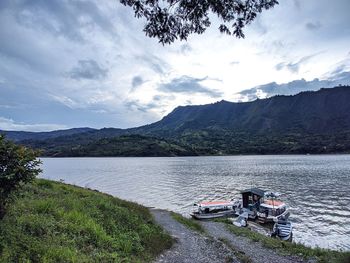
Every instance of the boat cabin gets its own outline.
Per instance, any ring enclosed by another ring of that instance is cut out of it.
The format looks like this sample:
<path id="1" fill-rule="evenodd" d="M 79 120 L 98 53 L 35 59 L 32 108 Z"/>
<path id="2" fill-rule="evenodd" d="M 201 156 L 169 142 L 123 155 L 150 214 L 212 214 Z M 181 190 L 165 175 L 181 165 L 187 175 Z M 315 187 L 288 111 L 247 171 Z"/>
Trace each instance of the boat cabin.
<path id="1" fill-rule="evenodd" d="M 247 189 L 243 191 L 241 191 L 242 197 L 242 207 L 250 210 L 257 209 L 255 210 L 259 209 L 260 205 L 263 201 L 265 191 L 258 188 L 250 188 L 252 189 Z"/>
<path id="2" fill-rule="evenodd" d="M 258 220 L 260 223 L 264 223 L 271 222 L 278 220 L 285 217 L 288 218 L 289 214 L 289 212 L 285 203 L 279 200 L 271 199 L 267 199 L 261 204 L 260 205 L 257 215 L 258 216 Z"/>
<path id="3" fill-rule="evenodd" d="M 284 203 L 279 200 L 266 200 L 260 205 L 259 212 L 260 212 L 268 214 L 268 215 L 277 216 L 284 213 L 286 211 L 286 207 L 285 203 Z"/>

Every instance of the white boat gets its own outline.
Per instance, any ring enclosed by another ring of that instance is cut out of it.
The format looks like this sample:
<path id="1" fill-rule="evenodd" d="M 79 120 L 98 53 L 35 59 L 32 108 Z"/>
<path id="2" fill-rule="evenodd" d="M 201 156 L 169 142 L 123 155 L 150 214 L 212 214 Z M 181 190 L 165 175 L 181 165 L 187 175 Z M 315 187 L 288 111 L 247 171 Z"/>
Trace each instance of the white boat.
<path id="1" fill-rule="evenodd" d="M 273 230 L 271 236 L 280 238 L 282 240 L 287 241 L 291 241 L 292 239 L 293 234 L 292 233 L 292 223 L 286 220 L 278 220 L 274 225 Z"/>
<path id="2" fill-rule="evenodd" d="M 275 222 L 281 219 L 287 219 L 289 216 L 289 211 L 285 203 L 279 200 L 272 198 L 273 199 L 268 198 L 270 199 L 265 199 L 260 205 L 257 214 L 258 222 L 260 223 L 264 223 Z"/>
<path id="3" fill-rule="evenodd" d="M 210 202 L 203 202 L 194 204 L 193 207 L 191 214 L 190 214 L 193 218 L 198 219 L 207 219 L 224 217 L 233 216 L 235 212 L 234 209 L 234 203 L 231 201 L 212 201 Z"/>
<path id="4" fill-rule="evenodd" d="M 233 224 L 238 227 L 245 227 L 249 224 L 247 222 L 248 218 L 248 214 L 249 213 L 245 212 L 240 215 L 239 216 L 234 222 L 233 220 Z"/>
<path id="5" fill-rule="evenodd" d="M 267 192 L 258 188 L 252 188 L 241 191 L 242 197 L 241 201 L 236 201 L 234 208 L 237 216 L 239 216 L 243 213 L 248 213 L 248 218 L 252 220 L 258 219 L 257 221 L 260 223 L 264 223 L 273 222 L 280 219 L 284 218 L 288 218 L 289 214 L 288 208 L 285 203 L 276 198 L 280 195 L 277 193 Z"/>

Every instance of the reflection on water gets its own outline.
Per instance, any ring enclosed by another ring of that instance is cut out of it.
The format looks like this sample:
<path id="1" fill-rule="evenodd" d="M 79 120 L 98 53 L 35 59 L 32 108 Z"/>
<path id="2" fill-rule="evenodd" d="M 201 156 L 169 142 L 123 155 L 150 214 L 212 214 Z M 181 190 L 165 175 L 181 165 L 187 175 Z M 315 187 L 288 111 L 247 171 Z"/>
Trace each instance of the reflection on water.
<path id="1" fill-rule="evenodd" d="M 329 248 L 350 250 L 350 155 L 324 155 L 322 156 L 241 156 L 219 157 L 187 157 L 165 158 L 73 158 L 53 159 L 43 158 L 44 177 L 55 180 L 63 179 L 65 182 L 102 191 L 124 199 L 135 201 L 147 206 L 173 210 L 186 215 L 194 201 L 234 198 L 239 197 L 239 191 L 253 186 L 282 193 L 281 197 L 291 208 L 291 220 L 294 224 L 293 237 L 295 241 L 304 243 L 308 245 Z"/>

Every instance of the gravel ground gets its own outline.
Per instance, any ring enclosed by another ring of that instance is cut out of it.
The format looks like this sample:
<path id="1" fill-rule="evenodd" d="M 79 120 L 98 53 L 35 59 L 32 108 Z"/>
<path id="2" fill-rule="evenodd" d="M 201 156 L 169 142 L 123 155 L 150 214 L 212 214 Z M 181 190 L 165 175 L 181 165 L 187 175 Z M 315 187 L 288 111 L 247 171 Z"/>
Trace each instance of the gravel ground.
<path id="1" fill-rule="evenodd" d="M 224 223 L 209 221 L 200 221 L 206 232 L 205 236 L 189 229 L 185 226 L 173 219 L 170 212 L 153 208 L 151 211 L 157 223 L 163 227 L 167 231 L 177 240 L 171 249 L 167 250 L 156 259 L 155 263 L 229 263 L 236 263 L 241 262 L 237 258 L 234 253 L 244 255 L 245 259 L 253 263 L 289 263 L 314 262 L 314 260 L 306 261 L 298 256 L 282 255 L 278 254 L 275 250 L 264 247 L 258 242 L 254 242 L 245 237 L 237 236 L 228 230 Z M 229 247 L 219 240 L 224 239 L 229 243 Z"/>
<path id="2" fill-rule="evenodd" d="M 207 237 L 191 230 L 186 227 L 172 218 L 171 214 L 168 211 L 153 209 L 151 211 L 157 223 L 163 227 L 167 231 L 176 239 L 176 242 L 171 249 L 166 251 L 157 258 L 155 262 L 160 263 L 160 262 L 175 263 L 237 263 L 239 262 L 234 255 L 231 249 L 221 242 L 215 239 L 216 238 Z"/>
<path id="3" fill-rule="evenodd" d="M 240 236 L 236 236 L 225 227 L 224 223 L 221 223 L 209 221 L 202 221 L 201 223 L 209 235 L 215 238 L 223 238 L 229 241 L 231 246 L 237 250 L 242 252 L 251 259 L 252 262 L 257 263 L 285 263 L 308 262 L 296 256 L 284 256 L 280 255 L 273 250 L 268 248 L 263 247 L 260 243 L 251 241 L 247 238 Z"/>

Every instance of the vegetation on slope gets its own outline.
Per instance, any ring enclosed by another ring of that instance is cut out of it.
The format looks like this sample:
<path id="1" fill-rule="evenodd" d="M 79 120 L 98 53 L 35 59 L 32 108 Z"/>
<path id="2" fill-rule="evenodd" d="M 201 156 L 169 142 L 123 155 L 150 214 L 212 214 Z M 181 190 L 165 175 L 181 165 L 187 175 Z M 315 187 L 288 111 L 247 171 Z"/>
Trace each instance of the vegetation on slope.
<path id="1" fill-rule="evenodd" d="M 350 131 L 344 131 L 334 134 L 307 134 L 299 133 L 277 134 L 251 134 L 244 132 L 237 132 L 226 130 L 210 129 L 198 131 L 188 131 L 178 138 L 181 144 L 186 145 L 190 145 L 198 155 L 225 155 L 248 154 L 308 154 L 350 153 Z"/>
<path id="2" fill-rule="evenodd" d="M 144 262 L 149 262 L 164 249 L 171 247 L 172 243 L 171 237 L 155 224 L 148 209 L 137 204 L 121 200 L 98 192 L 50 181 L 40 179 L 25 187 L 21 197 L 16 200 L 0 223 L 0 262 Z"/>
<path id="3" fill-rule="evenodd" d="M 70 144 L 63 146 L 55 146 L 46 142 L 33 142 L 32 147 L 43 149 L 45 156 L 66 157 L 69 156 L 81 157 L 86 156 L 96 157 L 105 156 L 186 156 L 197 155 L 190 147 L 177 144 L 171 141 L 157 138 L 138 135 L 130 135 L 128 136 L 123 136 L 90 141 L 89 143 L 81 145 L 77 145 L 73 142 Z"/>
<path id="4" fill-rule="evenodd" d="M 259 233 L 252 231 L 248 228 L 243 228 L 233 225 L 231 221 L 226 219 L 218 219 L 215 221 L 226 223 L 229 231 L 238 236 L 242 236 L 246 237 L 255 242 L 260 242 L 264 246 L 278 251 L 282 254 L 290 254 L 295 255 L 302 256 L 306 259 L 315 258 L 320 263 L 348 263 L 350 260 L 350 252 L 341 252 L 327 249 L 315 248 L 308 247 L 302 244 L 292 242 L 282 241 L 278 239 L 265 236 Z"/>
<path id="5" fill-rule="evenodd" d="M 261 135 L 215 129 L 207 129 L 199 131 L 194 130 L 185 132 L 180 136 L 169 140 L 152 137 L 137 135 L 132 135 L 101 139 L 96 141 L 92 141 L 86 144 L 78 145 L 73 141 L 69 144 L 63 146 L 41 141 L 34 141 L 28 145 L 35 148 L 43 149 L 43 156 L 64 157 L 78 157 L 89 156 L 93 157 L 110 156 L 184 156 L 207 155 L 226 155 L 249 154 L 308 154 L 350 153 L 350 131 L 345 131 L 334 134 L 275 134 Z"/>

